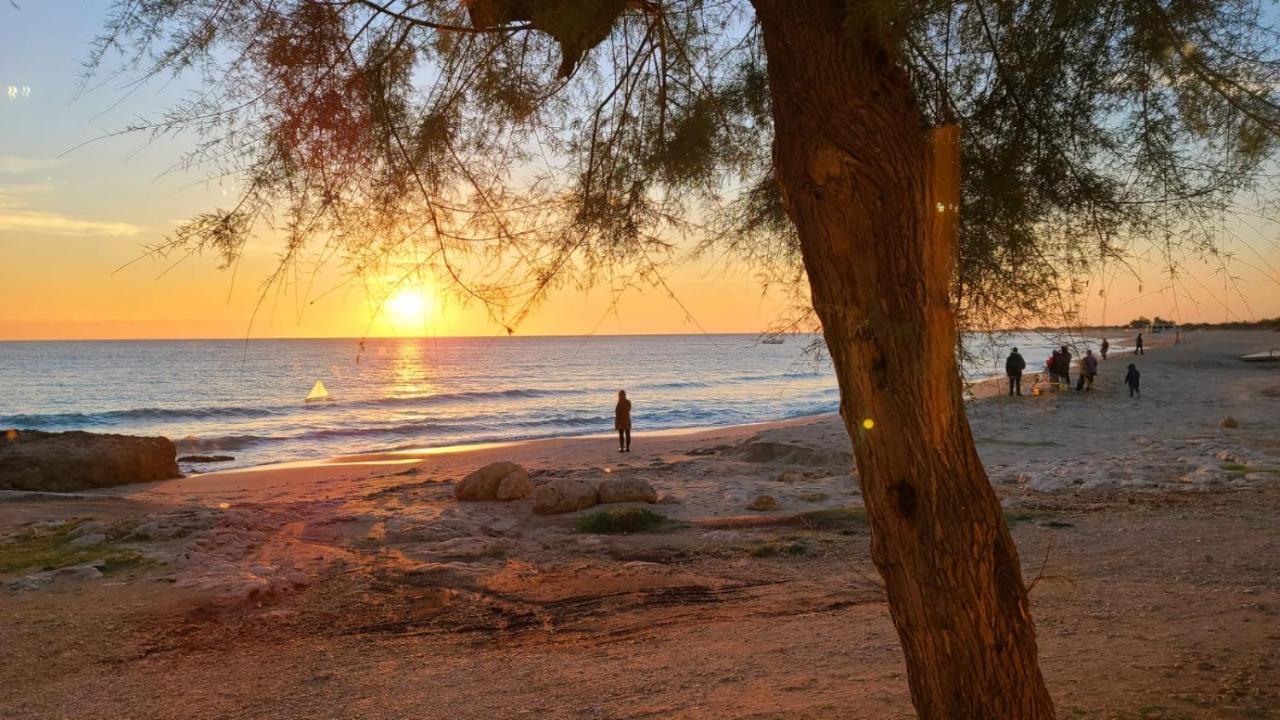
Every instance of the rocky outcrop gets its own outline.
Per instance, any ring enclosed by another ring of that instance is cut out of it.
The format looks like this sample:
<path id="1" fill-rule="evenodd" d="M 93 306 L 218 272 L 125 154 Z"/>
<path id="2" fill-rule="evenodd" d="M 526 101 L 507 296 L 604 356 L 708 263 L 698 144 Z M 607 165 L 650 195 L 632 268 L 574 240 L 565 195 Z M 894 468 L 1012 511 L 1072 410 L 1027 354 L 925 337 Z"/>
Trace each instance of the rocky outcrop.
<path id="1" fill-rule="evenodd" d="M 0 433 L 0 490 L 49 491 L 62 492 L 176 478 L 181 476 L 176 460 L 176 449 L 173 442 L 163 437 L 142 437 L 74 431 L 58 433 L 18 430 Z"/>
<path id="2" fill-rule="evenodd" d="M 567 513 L 591 507 L 598 503 L 598 496 L 596 488 L 590 484 L 581 480 L 569 478 L 559 478 L 538 487 L 533 493 L 533 513 L 546 515 Z"/>
<path id="3" fill-rule="evenodd" d="M 467 475 L 455 488 L 455 495 L 458 501 L 510 501 L 528 496 L 532 491 L 527 469 L 515 463 L 503 461 L 489 464 Z"/>
<path id="4" fill-rule="evenodd" d="M 611 477 L 600 481 L 597 485 L 598 502 L 602 504 L 613 503 L 638 502 L 653 504 L 658 500 L 656 491 L 649 483 L 639 478 L 631 477 Z"/>
<path id="5" fill-rule="evenodd" d="M 767 495 L 759 495 L 747 507 L 748 510 L 759 511 L 771 511 L 779 509 L 780 505 L 775 497 Z"/>

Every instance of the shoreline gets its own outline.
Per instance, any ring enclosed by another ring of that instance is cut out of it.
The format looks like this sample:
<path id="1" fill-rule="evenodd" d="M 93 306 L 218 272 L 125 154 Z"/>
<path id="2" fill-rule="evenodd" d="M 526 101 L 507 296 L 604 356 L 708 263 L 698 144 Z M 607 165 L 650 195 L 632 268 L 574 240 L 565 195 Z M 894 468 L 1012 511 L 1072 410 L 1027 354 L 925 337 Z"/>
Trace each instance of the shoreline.
<path id="1" fill-rule="evenodd" d="M 499 440 L 487 440 L 449 445 L 404 447 L 384 450 L 373 449 L 320 457 L 289 460 L 273 460 L 257 464 L 191 473 L 188 477 L 205 477 L 266 471 L 361 466 L 382 467 L 415 463 L 443 455 L 464 455 L 548 444 L 569 444 L 614 438 L 614 432 L 594 432 L 582 434 Z M 726 434 L 738 437 L 749 433 L 837 419 L 838 411 L 752 422 L 657 429 L 634 434 L 634 440 L 662 439 Z M 966 402 L 976 402 L 1003 395 L 1008 391 L 1004 374 L 995 374 L 968 382 L 962 381 Z M 1111 356 L 1131 355 L 1134 349 L 1129 346 L 1117 347 L 1113 342 Z M 1173 346 L 1172 341 L 1156 341 L 1144 344 L 1144 350 Z M 1038 375 L 1038 371 L 1026 375 Z"/>

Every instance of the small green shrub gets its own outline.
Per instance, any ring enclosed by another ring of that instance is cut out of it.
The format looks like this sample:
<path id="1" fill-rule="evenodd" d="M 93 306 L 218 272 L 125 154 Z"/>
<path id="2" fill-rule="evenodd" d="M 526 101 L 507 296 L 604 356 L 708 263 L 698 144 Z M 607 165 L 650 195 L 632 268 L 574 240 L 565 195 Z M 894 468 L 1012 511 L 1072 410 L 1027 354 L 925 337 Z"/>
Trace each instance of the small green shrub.
<path id="1" fill-rule="evenodd" d="M 1229 472 L 1242 473 L 1246 474 L 1253 473 L 1280 473 L 1280 467 L 1256 466 L 1249 466 L 1237 463 L 1224 463 L 1220 465 L 1220 469 Z"/>
<path id="2" fill-rule="evenodd" d="M 634 507 L 595 511 L 583 516 L 576 523 L 577 532 L 597 534 L 609 534 L 632 533 L 653 530 L 663 526 L 669 521 L 666 517 L 645 508 Z"/>
<path id="3" fill-rule="evenodd" d="M 812 511 L 799 514 L 797 518 L 802 525 L 811 529 L 845 532 L 850 531 L 864 531 L 869 527 L 865 508 L 858 506 L 846 506 Z"/>
<path id="4" fill-rule="evenodd" d="M 767 558 L 785 555 L 795 557 L 806 556 L 811 548 L 803 541 L 794 541 L 779 543 L 772 542 L 759 544 L 751 548 L 749 552 L 754 558 Z"/>

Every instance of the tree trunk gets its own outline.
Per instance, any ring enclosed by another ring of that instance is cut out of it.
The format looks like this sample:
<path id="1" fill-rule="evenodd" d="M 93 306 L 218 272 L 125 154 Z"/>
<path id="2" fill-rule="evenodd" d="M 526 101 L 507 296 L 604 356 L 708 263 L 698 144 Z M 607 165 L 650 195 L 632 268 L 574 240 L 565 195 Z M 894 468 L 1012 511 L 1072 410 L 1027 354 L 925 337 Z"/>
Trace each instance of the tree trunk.
<path id="1" fill-rule="evenodd" d="M 1036 641 L 1017 552 L 973 443 L 964 410 L 956 358 L 956 325 L 948 296 L 957 244 L 950 229 L 957 200 L 939 196 L 933 173 L 946 177 L 948 168 L 936 167 L 909 79 L 880 33 L 848 22 L 849 0 L 753 0 L 764 38 L 775 121 L 774 159 L 787 211 L 797 226 L 813 299 L 841 388 L 841 413 L 851 437 L 872 532 L 871 555 L 885 582 L 892 616 L 904 649 L 913 703 L 922 719 L 1053 719 L 1053 707 L 1038 666 Z"/>

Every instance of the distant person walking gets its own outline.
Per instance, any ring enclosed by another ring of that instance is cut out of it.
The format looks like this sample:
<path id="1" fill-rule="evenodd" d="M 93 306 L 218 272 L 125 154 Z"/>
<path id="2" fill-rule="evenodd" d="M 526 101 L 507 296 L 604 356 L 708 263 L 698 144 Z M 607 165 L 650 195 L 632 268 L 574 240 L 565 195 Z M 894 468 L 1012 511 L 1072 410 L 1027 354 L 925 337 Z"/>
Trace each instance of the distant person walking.
<path id="1" fill-rule="evenodd" d="M 1144 350 L 1143 341 L 1143 337 L 1142 333 L 1139 333 L 1136 338 L 1134 355 L 1145 355 Z"/>
<path id="2" fill-rule="evenodd" d="M 619 452 L 629 452 L 631 439 L 631 403 L 627 398 L 625 390 L 619 390 L 618 395 L 618 401 L 615 407 L 615 425 L 619 438 Z"/>
<path id="3" fill-rule="evenodd" d="M 1131 398 L 1136 397 L 1140 398 L 1140 373 L 1134 364 L 1130 363 L 1125 378 L 1125 382 L 1129 389 L 1129 395 Z"/>
<path id="4" fill-rule="evenodd" d="M 1087 350 L 1081 362 L 1082 368 L 1082 383 L 1086 391 L 1092 391 L 1097 374 L 1098 364 L 1098 358 L 1092 354 L 1092 350 Z"/>
<path id="5" fill-rule="evenodd" d="M 1105 362 L 1107 355 L 1110 346 L 1108 340 L 1104 338 L 1101 343 L 1100 350 L 1101 357 Z"/>
<path id="6" fill-rule="evenodd" d="M 1005 368 L 1009 381 L 1009 392 L 1010 396 L 1021 396 L 1021 379 L 1022 373 L 1026 366 L 1026 362 L 1019 353 L 1018 348 L 1014 347 L 1007 359 Z"/>

